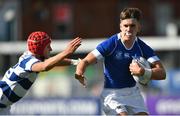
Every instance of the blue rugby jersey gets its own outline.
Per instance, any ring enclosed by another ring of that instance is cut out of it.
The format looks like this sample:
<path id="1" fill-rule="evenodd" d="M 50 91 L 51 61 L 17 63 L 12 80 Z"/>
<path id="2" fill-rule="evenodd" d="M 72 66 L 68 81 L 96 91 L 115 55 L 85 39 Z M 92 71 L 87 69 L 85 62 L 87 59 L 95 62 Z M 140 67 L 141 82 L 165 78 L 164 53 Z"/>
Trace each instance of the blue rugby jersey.
<path id="1" fill-rule="evenodd" d="M 10 68 L 6 72 L 4 76 L 0 82 L 0 108 L 5 108 L 10 105 L 16 102 L 22 98 L 30 88 L 33 83 L 36 79 L 38 73 L 34 72 L 32 72 L 31 68 L 33 64 L 40 61 L 41 60 L 39 60 L 33 56 L 32 55 L 31 53 L 27 51 L 20 57 L 18 63 L 14 66 Z"/>
<path id="2" fill-rule="evenodd" d="M 151 48 L 141 40 L 140 39 L 136 37 L 136 39 L 133 44 L 133 46 L 129 49 L 128 50 L 122 42 L 121 43 L 120 33 L 119 33 L 112 36 L 98 45 L 95 50 L 92 51 L 92 52 L 98 60 L 99 59 L 103 58 L 104 60 L 104 78 L 105 76 L 104 88 L 120 88 L 131 87 L 135 86 L 136 83 L 129 70 L 129 66 L 132 61 L 133 57 L 136 57 L 141 56 L 148 60 L 151 63 L 155 61 L 158 61 L 159 59 L 152 48 Z"/>

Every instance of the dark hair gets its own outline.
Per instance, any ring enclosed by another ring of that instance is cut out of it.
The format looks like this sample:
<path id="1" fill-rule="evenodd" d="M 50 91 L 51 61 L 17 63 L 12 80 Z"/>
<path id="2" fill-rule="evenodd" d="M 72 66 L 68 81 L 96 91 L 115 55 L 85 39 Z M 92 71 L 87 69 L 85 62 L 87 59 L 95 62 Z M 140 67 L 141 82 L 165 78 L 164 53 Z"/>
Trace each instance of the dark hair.
<path id="1" fill-rule="evenodd" d="M 127 8 L 123 9 L 123 10 L 120 14 L 120 20 L 129 19 L 130 18 L 134 18 L 139 21 L 140 21 L 142 17 L 142 13 L 140 9 L 136 8 Z"/>

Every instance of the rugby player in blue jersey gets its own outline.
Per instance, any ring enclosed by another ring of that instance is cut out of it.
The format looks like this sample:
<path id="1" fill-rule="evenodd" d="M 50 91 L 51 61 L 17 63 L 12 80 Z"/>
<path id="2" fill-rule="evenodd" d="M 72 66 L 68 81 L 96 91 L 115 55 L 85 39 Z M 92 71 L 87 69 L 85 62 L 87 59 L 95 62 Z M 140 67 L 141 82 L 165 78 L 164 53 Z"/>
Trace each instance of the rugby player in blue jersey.
<path id="1" fill-rule="evenodd" d="M 140 90 L 137 85 L 135 79 L 134 81 L 133 75 L 139 76 L 143 76 L 145 75 L 152 80 L 162 80 L 166 78 L 166 73 L 164 68 L 158 57 L 155 53 L 154 50 L 141 40 L 137 35 L 140 31 L 141 27 L 140 22 L 142 15 L 141 11 L 137 8 L 125 8 L 120 14 L 120 32 L 111 36 L 111 37 L 101 43 L 91 52 L 83 59 L 81 60 L 76 69 L 75 78 L 79 80 L 82 85 L 86 86 L 84 73 L 87 66 L 94 63 L 103 58 L 104 62 L 104 88 L 102 92 L 101 97 L 103 107 L 103 111 L 108 115 L 148 115 L 148 111 L 143 99 L 142 95 L 140 94 Z M 136 62 L 132 63 L 133 57 L 140 57 L 140 56 L 145 58 L 150 64 L 151 68 L 147 69 L 141 66 Z"/>
<path id="2" fill-rule="evenodd" d="M 28 50 L 21 56 L 20 57 L 18 63 L 14 66 L 8 69 L 0 82 L 0 114 L 10 114 L 10 106 L 22 98 L 30 88 L 36 79 L 39 72 L 46 71 L 50 70 L 51 69 L 56 66 L 74 65 L 78 65 L 77 64 L 79 60 L 71 59 L 66 58 L 73 53 L 81 44 L 81 38 L 78 37 L 70 41 L 67 46 L 63 51 L 52 57 L 50 57 L 50 51 L 52 51 L 51 44 L 51 39 L 48 35 L 47 33 L 41 31 L 37 31 L 30 34 L 27 41 Z"/>

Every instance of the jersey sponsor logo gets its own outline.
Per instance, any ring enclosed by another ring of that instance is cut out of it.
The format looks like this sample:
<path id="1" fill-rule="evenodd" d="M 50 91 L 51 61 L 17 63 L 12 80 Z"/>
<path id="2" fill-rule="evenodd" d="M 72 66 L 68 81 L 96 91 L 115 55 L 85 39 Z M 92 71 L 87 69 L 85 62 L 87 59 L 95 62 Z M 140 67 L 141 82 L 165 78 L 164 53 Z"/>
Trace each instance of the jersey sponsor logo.
<path id="1" fill-rule="evenodd" d="M 115 59 L 123 59 L 123 55 L 122 51 L 118 51 L 120 52 L 117 52 L 115 57 L 117 58 Z"/>
<path id="2" fill-rule="evenodd" d="M 124 57 L 126 58 L 130 58 L 130 54 L 128 53 L 124 53 Z"/>
<path id="3" fill-rule="evenodd" d="M 120 52 L 117 52 L 115 56 L 116 58 L 116 59 L 120 60 L 121 59 L 125 59 L 123 58 L 127 59 L 131 58 L 129 53 L 123 53 L 122 51 L 118 51 Z"/>

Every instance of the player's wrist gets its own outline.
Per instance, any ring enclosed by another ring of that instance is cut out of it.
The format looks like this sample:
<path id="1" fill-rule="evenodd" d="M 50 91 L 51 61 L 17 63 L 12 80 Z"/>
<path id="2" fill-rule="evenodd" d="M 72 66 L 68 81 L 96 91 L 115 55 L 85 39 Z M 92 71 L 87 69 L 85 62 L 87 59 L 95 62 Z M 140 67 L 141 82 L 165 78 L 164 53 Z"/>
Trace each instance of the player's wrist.
<path id="1" fill-rule="evenodd" d="M 89 65 L 88 61 L 84 59 L 82 61 L 85 65 Z"/>

